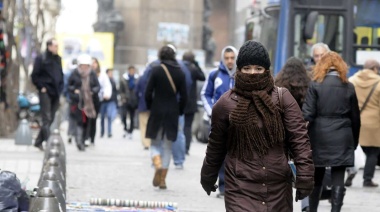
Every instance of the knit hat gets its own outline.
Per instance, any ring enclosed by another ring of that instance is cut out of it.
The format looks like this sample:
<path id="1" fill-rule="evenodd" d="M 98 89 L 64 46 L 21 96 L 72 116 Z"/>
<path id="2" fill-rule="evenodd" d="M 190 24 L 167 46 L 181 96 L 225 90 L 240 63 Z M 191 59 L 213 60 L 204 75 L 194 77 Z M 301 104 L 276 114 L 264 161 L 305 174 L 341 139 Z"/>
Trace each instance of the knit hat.
<path id="1" fill-rule="evenodd" d="M 249 65 L 259 65 L 263 67 L 268 71 L 271 64 L 269 56 L 267 51 L 265 47 L 259 42 L 248 40 L 250 41 L 246 41 L 240 49 L 238 55 L 236 62 L 237 66 L 239 70 L 243 67 Z"/>

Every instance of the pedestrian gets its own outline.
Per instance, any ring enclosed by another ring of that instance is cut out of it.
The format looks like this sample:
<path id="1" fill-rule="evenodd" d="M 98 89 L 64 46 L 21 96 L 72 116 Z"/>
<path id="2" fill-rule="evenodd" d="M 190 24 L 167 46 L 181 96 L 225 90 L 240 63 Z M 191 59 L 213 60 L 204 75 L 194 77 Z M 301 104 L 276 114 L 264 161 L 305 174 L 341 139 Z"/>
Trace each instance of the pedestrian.
<path id="1" fill-rule="evenodd" d="M 225 203 L 226 211 L 276 211 L 289 212 L 293 211 L 292 188 L 292 176 L 284 146 L 287 146 L 294 157 L 294 162 L 297 168 L 295 186 L 296 190 L 296 200 L 305 198 L 313 190 L 313 173 L 314 169 L 306 124 L 296 101 L 286 89 L 281 90 L 275 87 L 273 78 L 269 69 L 271 64 L 268 52 L 260 42 L 248 41 L 240 48 L 236 63 L 238 68 L 235 77 L 235 86 L 219 98 L 214 106 L 211 119 L 211 131 L 201 172 L 201 185 L 208 195 L 214 190 L 218 171 L 225 159 Z M 285 131 L 289 137 L 285 141 Z"/>
<path id="2" fill-rule="evenodd" d="M 68 138 L 68 143 L 71 143 L 75 133 L 75 119 L 71 116 L 69 115 L 70 113 L 70 97 L 68 87 L 68 80 L 72 73 L 77 67 L 77 58 L 74 58 L 71 63 L 71 64 L 68 68 L 68 69 L 64 75 L 64 87 L 63 94 L 66 100 L 66 105 L 68 105 L 67 109 L 68 113 L 68 117 L 67 116 L 68 124 L 68 134 L 67 132 Z"/>
<path id="3" fill-rule="evenodd" d="M 133 66 L 129 66 L 128 68 L 128 72 L 123 74 L 122 80 L 120 82 L 120 94 L 122 105 L 122 121 L 124 126 L 124 130 L 125 132 L 124 136 L 125 138 L 127 134 L 129 139 L 132 139 L 132 135 L 134 127 L 134 122 L 136 110 L 138 106 L 138 99 L 136 93 L 136 85 L 138 84 L 139 76 L 136 72 L 136 68 Z M 129 130 L 127 127 L 127 115 L 129 116 L 130 120 Z"/>
<path id="4" fill-rule="evenodd" d="M 110 81 L 112 89 L 112 93 L 111 98 L 107 99 L 104 99 L 101 104 L 100 112 L 101 116 L 101 137 L 103 137 L 105 132 L 105 119 L 107 116 L 107 122 L 108 138 L 112 138 L 112 123 L 115 118 L 117 114 L 117 94 L 118 92 L 116 87 L 116 83 L 113 77 L 113 69 L 108 69 L 107 68 L 106 73 L 108 76 L 108 80 Z"/>
<path id="5" fill-rule="evenodd" d="M 355 89 L 353 85 L 348 81 L 347 77 L 348 67 L 339 54 L 331 51 L 324 54 L 314 69 L 314 74 L 313 81 L 310 83 L 303 108 L 304 119 L 309 122 L 309 133 L 315 167 L 315 186 L 313 191 L 309 198 L 309 203 L 310 211 L 317 211 L 326 167 L 331 167 L 331 179 L 332 183 L 331 198 L 332 212 L 340 211 L 342 206 L 345 193 L 344 180 L 345 169 L 354 165 L 354 152 L 358 144 L 360 125 L 360 114 Z"/>
<path id="6" fill-rule="evenodd" d="M 152 139 L 151 146 L 151 157 L 156 170 L 153 181 L 153 186 L 158 187 L 161 189 L 166 189 L 166 183 L 165 181 L 169 166 L 172 152 L 172 141 L 176 141 L 178 130 L 178 120 L 180 115 L 183 115 L 187 97 L 186 85 L 185 80 L 185 76 L 175 58 L 175 49 L 169 45 L 165 45 L 160 49 L 159 54 L 160 65 L 155 66 L 152 68 L 146 89 L 145 98 L 147 109 L 150 110 L 150 114 L 147 126 L 146 137 Z"/>
<path id="7" fill-rule="evenodd" d="M 217 69 L 210 72 L 208 78 L 201 91 L 201 99 L 203 103 L 204 109 L 209 118 L 211 116 L 213 106 L 218 100 L 222 95 L 234 86 L 234 79 L 236 70 L 236 66 L 235 62 L 238 55 L 236 48 L 232 46 L 226 46 L 221 53 L 221 60 L 219 65 Z M 218 175 L 219 179 L 218 184 L 219 192 L 218 197 L 223 197 L 225 185 L 224 180 L 224 165 L 222 165 Z"/>
<path id="8" fill-rule="evenodd" d="M 146 130 L 150 112 L 146 105 L 145 98 L 145 93 L 147 84 L 150 77 L 151 71 L 154 66 L 160 65 L 160 60 L 156 60 L 151 63 L 147 65 L 141 77 L 139 78 L 135 92 L 138 99 L 138 106 L 137 108 L 139 123 L 140 134 L 141 140 L 144 150 L 149 150 L 149 148 L 151 144 L 151 139 L 147 138 L 146 135 Z"/>
<path id="9" fill-rule="evenodd" d="M 192 139 L 192 125 L 194 118 L 195 114 L 198 110 L 197 101 L 197 81 L 205 81 L 205 76 L 197 61 L 195 59 L 195 55 L 190 51 L 184 53 L 183 58 L 183 62 L 187 71 L 191 73 L 191 77 L 192 81 L 190 89 L 188 93 L 189 95 L 187 103 L 185 108 L 184 121 L 185 121 L 184 126 L 184 132 L 186 140 L 186 154 L 189 154 L 190 147 Z"/>
<path id="10" fill-rule="evenodd" d="M 41 109 L 42 125 L 39 133 L 35 141 L 34 146 L 43 151 L 43 141 L 47 141 L 50 135 L 50 127 L 54 120 L 56 112 L 59 106 L 60 96 L 63 90 L 64 84 L 62 65 L 61 58 L 58 54 L 58 43 L 56 39 L 52 38 L 46 42 L 47 48 L 45 52 L 37 56 L 34 62 L 33 72 L 32 72 L 31 76 L 33 84 L 35 85 L 39 93 L 39 97 Z"/>
<path id="11" fill-rule="evenodd" d="M 305 100 L 306 92 L 307 94 L 308 85 L 311 80 L 304 65 L 302 61 L 294 57 L 290 57 L 287 61 L 280 72 L 278 74 L 275 79 L 275 86 L 282 87 L 286 88 L 295 99 L 301 109 Z M 301 203 L 301 207 L 302 211 L 309 211 L 309 200 L 307 196 L 306 198 L 302 199 Z"/>
<path id="12" fill-rule="evenodd" d="M 373 59 L 370 59 L 365 62 L 363 69 L 354 74 L 349 80 L 355 87 L 357 94 L 360 110 L 361 124 L 359 142 L 366 156 L 366 160 L 364 168 L 363 179 L 364 179 L 363 186 L 366 187 L 378 187 L 378 184 L 372 181 L 374 177 L 376 164 L 378 163 L 378 157 L 380 153 L 380 86 L 378 86 L 380 79 L 378 73 L 380 70 L 380 63 Z M 355 175 L 351 173 L 345 183 L 350 186 Z"/>
<path id="13" fill-rule="evenodd" d="M 75 119 L 75 140 L 79 151 L 84 151 L 85 147 L 84 142 L 86 137 L 86 133 L 91 126 L 90 125 L 89 119 L 96 119 L 96 113 L 94 100 L 98 98 L 98 93 L 100 89 L 100 86 L 95 72 L 91 71 L 91 57 L 86 54 L 82 54 L 78 56 L 78 67 L 71 75 L 68 82 L 68 86 L 70 98 L 70 107 L 71 111 L 70 115 Z"/>

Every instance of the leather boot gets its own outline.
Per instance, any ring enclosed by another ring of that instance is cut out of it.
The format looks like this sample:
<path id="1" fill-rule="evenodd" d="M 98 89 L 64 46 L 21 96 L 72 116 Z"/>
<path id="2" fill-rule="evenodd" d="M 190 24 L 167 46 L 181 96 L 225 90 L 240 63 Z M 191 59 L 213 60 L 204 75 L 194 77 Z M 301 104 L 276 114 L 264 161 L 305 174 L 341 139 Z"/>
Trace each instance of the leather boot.
<path id="1" fill-rule="evenodd" d="M 157 155 L 153 157 L 152 160 L 155 168 L 155 172 L 153 180 L 153 186 L 156 187 L 160 185 L 161 178 L 162 164 L 160 155 Z"/>
<path id="2" fill-rule="evenodd" d="M 320 186 L 316 187 L 315 186 L 312 192 L 309 197 L 309 211 L 312 212 L 317 212 L 319 203 L 320 197 L 322 191 L 322 187 Z"/>
<path id="3" fill-rule="evenodd" d="M 167 189 L 166 183 L 165 181 L 168 170 L 169 169 L 162 169 L 161 176 L 161 178 L 159 186 L 160 189 Z"/>
<path id="4" fill-rule="evenodd" d="M 332 188 L 332 192 L 331 201 L 332 207 L 331 212 L 340 212 L 343 204 L 343 200 L 345 195 L 345 192 L 346 190 L 344 186 L 333 186 Z"/>

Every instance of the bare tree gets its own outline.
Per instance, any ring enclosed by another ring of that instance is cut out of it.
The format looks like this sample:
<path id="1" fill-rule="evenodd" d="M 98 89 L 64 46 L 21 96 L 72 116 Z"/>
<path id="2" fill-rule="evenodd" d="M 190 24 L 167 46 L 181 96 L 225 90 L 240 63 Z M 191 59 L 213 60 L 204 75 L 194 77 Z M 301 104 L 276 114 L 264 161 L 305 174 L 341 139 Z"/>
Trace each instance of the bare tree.
<path id="1" fill-rule="evenodd" d="M 48 35 L 54 35 L 56 19 L 60 11 L 60 0 L 4 0 L 3 2 L 2 19 L 4 27 L 4 32 L 7 38 L 7 43 L 6 50 L 9 56 L 7 59 L 7 64 L 5 72 L 6 82 L 5 88 L 6 92 L 8 109 L 5 109 L 5 105 L 0 105 L 0 116 L 3 123 L 0 126 L 0 136 L 13 131 L 17 124 L 17 95 L 19 91 L 20 84 L 20 70 L 22 68 L 26 77 L 24 87 L 30 89 L 29 68 L 33 58 L 31 56 L 33 52 L 37 54 L 41 52 L 41 48 L 44 41 Z M 29 35 L 28 46 L 26 55 L 21 55 L 21 43 L 20 38 L 23 30 L 25 37 Z"/>

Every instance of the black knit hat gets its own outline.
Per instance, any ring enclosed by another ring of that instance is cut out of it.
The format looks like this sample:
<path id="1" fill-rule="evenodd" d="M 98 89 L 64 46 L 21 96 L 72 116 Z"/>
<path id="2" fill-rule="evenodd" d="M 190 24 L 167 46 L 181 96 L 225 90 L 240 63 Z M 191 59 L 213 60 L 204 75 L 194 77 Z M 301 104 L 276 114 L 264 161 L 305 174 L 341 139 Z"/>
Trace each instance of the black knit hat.
<path id="1" fill-rule="evenodd" d="M 236 62 L 236 64 L 239 70 L 243 67 L 247 65 L 259 65 L 263 67 L 268 71 L 271 64 L 269 56 L 267 51 L 265 47 L 259 42 L 254 41 L 250 40 L 251 41 L 246 41 L 240 49 L 238 55 Z"/>

